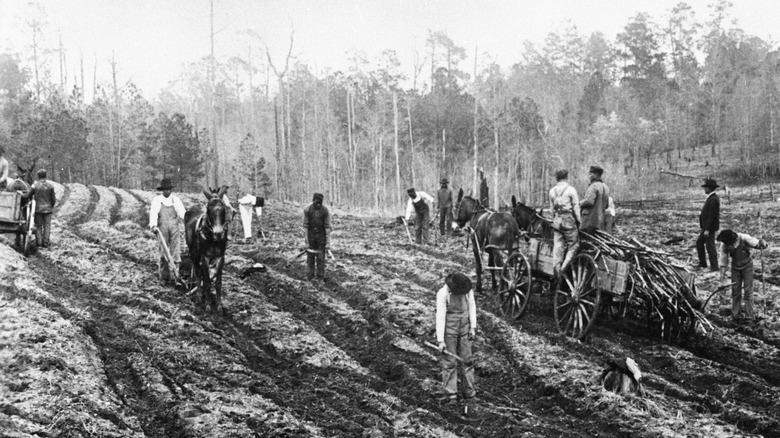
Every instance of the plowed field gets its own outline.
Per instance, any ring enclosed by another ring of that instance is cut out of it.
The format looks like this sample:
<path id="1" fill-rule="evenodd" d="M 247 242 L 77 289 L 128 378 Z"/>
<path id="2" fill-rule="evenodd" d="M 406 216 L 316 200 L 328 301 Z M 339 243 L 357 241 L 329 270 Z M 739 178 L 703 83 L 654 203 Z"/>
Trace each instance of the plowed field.
<path id="1" fill-rule="evenodd" d="M 158 283 L 156 242 L 145 226 L 152 193 L 72 184 L 56 186 L 61 203 L 53 221 L 52 246 L 25 259 L 13 249 L 10 235 L 0 247 L 0 436 L 207 437 L 280 436 L 321 437 L 501 437 L 780 436 L 780 327 L 777 252 L 765 249 L 766 285 L 756 280 L 756 304 L 765 319 L 754 326 L 733 325 L 724 310 L 730 307 L 730 292 L 716 294 L 706 310 L 715 329 L 669 345 L 648 335 L 641 312 L 632 308 L 621 322 L 602 317 L 584 344 L 556 334 L 550 294 L 540 280 L 526 315 L 512 324 L 500 318 L 491 293 L 478 296 L 478 338 L 475 343 L 478 397 L 468 412 L 440 403 L 438 355 L 423 344 L 434 341 L 434 297 L 446 273 L 455 270 L 474 272 L 474 261 L 461 238 L 438 239 L 434 246 L 409 246 L 403 228 L 391 226 L 389 218 L 360 216 L 333 209 L 333 261 L 328 262 L 327 281 L 307 282 L 304 258 L 291 260 L 302 249 L 301 205 L 269 201 L 262 224 L 267 238 L 250 244 L 229 243 L 224 285 L 225 314 L 213 314 L 198 306 L 186 291 Z M 633 236 L 684 261 L 693 256 L 699 204 L 692 203 L 672 210 L 621 211 L 620 233 Z M 598 379 L 606 359 L 630 355 L 645 372 L 646 397 L 616 395 L 603 390 Z M 755 234 L 758 208 L 762 208 L 764 237 L 772 243 L 780 243 L 776 207 L 735 203 L 724 206 L 724 223 Z M 716 273 L 696 273 L 700 295 L 719 285 Z M 239 273 L 257 261 L 267 265 L 268 270 L 240 278 Z M 678 235 L 686 239 L 667 248 L 660 243 Z M 201 201 L 198 195 L 181 195 L 186 206 Z"/>

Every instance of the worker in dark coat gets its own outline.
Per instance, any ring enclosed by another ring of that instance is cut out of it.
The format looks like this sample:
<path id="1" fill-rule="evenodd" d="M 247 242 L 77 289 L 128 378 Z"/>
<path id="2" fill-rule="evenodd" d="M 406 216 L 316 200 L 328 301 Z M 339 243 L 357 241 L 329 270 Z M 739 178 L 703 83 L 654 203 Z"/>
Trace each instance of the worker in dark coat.
<path id="1" fill-rule="evenodd" d="M 54 188 L 47 180 L 47 170 L 41 169 L 37 171 L 38 180 L 33 185 L 35 202 L 36 206 L 34 217 L 36 241 L 38 246 L 42 248 L 48 248 L 50 244 L 50 239 L 51 219 L 54 207 L 56 203 L 56 197 Z"/>
<path id="2" fill-rule="evenodd" d="M 323 205 L 324 196 L 320 193 L 314 193 L 312 203 L 307 206 L 304 210 L 303 226 L 307 233 L 307 238 L 308 248 L 307 252 L 308 280 L 318 278 L 325 280 L 325 275 L 326 255 L 330 246 L 330 239 L 331 223 L 329 209 Z"/>
<path id="3" fill-rule="evenodd" d="M 703 187 L 707 197 L 701 211 L 699 219 L 700 227 L 701 231 L 697 239 L 696 244 L 697 252 L 699 260 L 698 268 L 707 268 L 707 256 L 709 257 L 710 271 L 718 271 L 718 257 L 715 242 L 717 232 L 719 228 L 720 205 L 720 201 L 715 189 L 719 187 L 714 179 L 705 179 Z"/>
<path id="4" fill-rule="evenodd" d="M 487 181 L 485 177 L 482 169 L 480 169 L 480 177 L 481 181 L 480 184 L 480 190 L 479 201 L 484 208 L 489 208 L 489 191 Z"/>
<path id="5" fill-rule="evenodd" d="M 603 169 L 598 166 L 591 166 L 589 172 L 590 184 L 585 193 L 584 197 L 580 202 L 581 215 L 582 219 L 581 227 L 582 231 L 605 230 L 606 226 L 605 218 L 610 194 L 608 186 L 602 182 Z"/>
<path id="6" fill-rule="evenodd" d="M 439 212 L 439 222 L 440 232 L 442 236 L 446 236 L 448 225 L 452 223 L 452 215 L 453 199 L 452 192 L 448 187 L 449 180 L 445 177 L 440 180 L 441 187 L 437 193 L 437 200 Z"/>
<path id="7" fill-rule="evenodd" d="M 720 272 L 721 281 L 725 281 L 725 273 L 729 266 L 729 258 L 731 260 L 732 314 L 732 319 L 736 322 L 753 322 L 755 317 L 753 302 L 753 285 L 754 269 L 750 249 L 766 249 L 768 245 L 766 241 L 751 236 L 747 234 L 737 233 L 729 229 L 725 229 L 718 235 L 717 240 L 722 242 L 720 253 Z"/>

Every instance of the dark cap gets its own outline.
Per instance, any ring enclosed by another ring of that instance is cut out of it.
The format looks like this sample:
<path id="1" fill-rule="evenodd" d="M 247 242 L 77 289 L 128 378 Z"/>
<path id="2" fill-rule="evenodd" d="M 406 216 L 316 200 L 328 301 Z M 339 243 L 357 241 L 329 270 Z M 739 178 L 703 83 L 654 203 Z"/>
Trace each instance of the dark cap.
<path id="1" fill-rule="evenodd" d="M 445 279 L 445 283 L 449 289 L 452 294 L 457 295 L 464 295 L 468 293 L 472 288 L 472 283 L 469 277 L 464 274 L 460 272 L 456 272 L 448 275 Z"/>
<path id="2" fill-rule="evenodd" d="M 589 172 L 599 174 L 597 175 L 602 175 L 604 170 L 599 166 L 595 166 L 595 165 L 590 167 Z"/>
<path id="3" fill-rule="evenodd" d="M 562 169 L 557 171 L 556 171 L 555 175 L 557 180 L 561 180 L 569 178 L 568 177 L 568 172 L 566 169 Z"/>
<path id="4" fill-rule="evenodd" d="M 47 171 L 44 169 L 39 169 L 37 172 L 37 176 L 40 178 L 46 178 L 47 176 Z"/>
<path id="5" fill-rule="evenodd" d="M 313 198 L 313 200 L 316 200 L 323 201 L 324 198 L 323 194 L 319 193 L 314 193 Z"/>
<path id="6" fill-rule="evenodd" d="M 700 187 L 705 187 L 716 188 L 720 187 L 716 182 L 714 179 L 707 178 L 706 180 L 705 178 L 704 184 Z"/>
<path id="7" fill-rule="evenodd" d="M 160 186 L 155 190 L 172 190 L 174 186 L 172 184 L 171 180 L 168 178 L 163 178 L 160 183 Z"/>
<path id="8" fill-rule="evenodd" d="M 445 177 L 440 180 L 440 184 L 448 184 L 449 182 L 449 180 Z"/>
<path id="9" fill-rule="evenodd" d="M 408 189 L 407 190 L 407 194 L 412 195 L 414 195 L 416 192 L 415 188 L 410 188 Z"/>
<path id="10" fill-rule="evenodd" d="M 715 240 L 722 242 L 727 245 L 733 244 L 737 239 L 737 233 L 729 229 L 725 229 L 720 232 Z"/>

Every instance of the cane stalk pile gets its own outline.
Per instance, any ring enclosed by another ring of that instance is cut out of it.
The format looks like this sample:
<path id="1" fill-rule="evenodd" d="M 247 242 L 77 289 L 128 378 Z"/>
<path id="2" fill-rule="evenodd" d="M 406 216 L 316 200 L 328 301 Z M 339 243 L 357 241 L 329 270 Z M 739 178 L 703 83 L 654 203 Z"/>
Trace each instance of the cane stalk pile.
<path id="1" fill-rule="evenodd" d="M 601 255 L 629 263 L 634 268 L 629 271 L 630 282 L 629 299 L 645 307 L 648 315 L 648 327 L 657 335 L 667 341 L 676 341 L 680 335 L 693 332 L 697 324 L 704 332 L 713 327 L 702 312 L 702 304 L 697 296 L 694 282 L 685 269 L 683 264 L 672 259 L 670 254 L 651 248 L 632 237 L 627 241 L 601 231 L 597 230 L 593 232 L 582 232 L 581 237 L 585 247 L 592 246 L 596 252 L 596 258 Z"/>

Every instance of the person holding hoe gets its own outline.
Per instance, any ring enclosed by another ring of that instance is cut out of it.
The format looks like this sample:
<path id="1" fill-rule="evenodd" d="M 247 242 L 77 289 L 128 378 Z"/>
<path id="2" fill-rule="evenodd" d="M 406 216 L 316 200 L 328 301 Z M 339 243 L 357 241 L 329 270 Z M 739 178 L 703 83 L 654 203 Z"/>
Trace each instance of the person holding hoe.
<path id="1" fill-rule="evenodd" d="M 154 234 L 159 233 L 169 250 L 174 267 L 177 271 L 181 260 L 180 239 L 181 241 L 180 224 L 184 220 L 185 208 L 180 198 L 172 194 L 173 185 L 170 179 L 163 178 L 157 190 L 163 193 L 152 199 L 150 208 L 149 227 Z M 174 281 L 178 273 L 172 271 L 166 259 L 165 250 L 161 242 L 159 248 L 160 255 L 158 263 L 158 273 L 161 283 L 168 284 Z"/>
<path id="2" fill-rule="evenodd" d="M 734 322 L 753 322 L 756 317 L 753 304 L 753 284 L 754 268 L 750 252 L 750 248 L 763 250 L 769 246 L 763 239 L 758 239 L 747 234 L 737 233 L 729 229 L 725 229 L 718 234 L 717 241 L 722 242 L 719 256 L 721 281 L 725 283 L 725 273 L 729 266 L 729 259 L 731 259 L 731 272 L 732 306 L 731 317 Z"/>
<path id="3" fill-rule="evenodd" d="M 462 359 L 461 365 L 463 373 L 462 388 L 462 398 L 466 400 L 474 398 L 476 393 L 474 368 L 472 360 L 472 342 L 475 337 L 477 325 L 475 300 L 471 281 L 464 273 L 456 272 L 445 277 L 445 285 L 437 292 L 436 301 L 436 334 L 439 350 L 451 353 L 444 356 L 441 361 L 442 371 L 442 381 L 445 398 L 448 405 L 457 403 L 458 387 L 458 362 Z"/>
<path id="4" fill-rule="evenodd" d="M 303 226 L 307 234 L 308 249 L 307 253 L 308 279 L 311 280 L 318 278 L 325 282 L 325 275 L 326 255 L 329 249 L 330 245 L 331 219 L 329 209 L 323 205 L 324 196 L 320 193 L 314 193 L 312 203 L 304 208 Z"/>
<path id="5" fill-rule="evenodd" d="M 409 198 L 407 205 L 406 214 L 405 218 L 408 223 L 413 213 L 416 214 L 415 225 L 415 240 L 417 244 L 429 244 L 429 228 L 430 216 L 435 200 L 431 196 L 424 192 L 418 191 L 414 188 L 409 188 L 407 191 Z"/>

